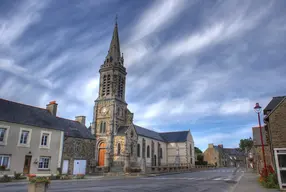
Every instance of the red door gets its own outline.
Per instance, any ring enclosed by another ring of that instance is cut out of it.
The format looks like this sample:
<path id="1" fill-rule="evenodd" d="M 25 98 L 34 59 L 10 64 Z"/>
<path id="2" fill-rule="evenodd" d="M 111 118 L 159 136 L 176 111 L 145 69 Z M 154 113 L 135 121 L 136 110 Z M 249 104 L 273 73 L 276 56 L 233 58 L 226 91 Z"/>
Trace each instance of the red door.
<path id="1" fill-rule="evenodd" d="M 106 144 L 105 143 L 101 143 L 99 146 L 98 162 L 99 167 L 100 166 L 104 166 L 105 156 L 106 150 L 105 146 L 106 148 Z"/>

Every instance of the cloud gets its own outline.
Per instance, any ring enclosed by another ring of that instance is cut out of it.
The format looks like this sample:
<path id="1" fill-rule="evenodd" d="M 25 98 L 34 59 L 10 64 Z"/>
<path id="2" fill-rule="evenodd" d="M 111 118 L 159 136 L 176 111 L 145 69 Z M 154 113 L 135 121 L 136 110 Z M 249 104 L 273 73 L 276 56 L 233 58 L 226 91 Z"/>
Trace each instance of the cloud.
<path id="1" fill-rule="evenodd" d="M 170 25 L 172 20 L 173 19 L 177 16 L 185 9 L 187 5 L 186 6 L 187 1 L 183 0 L 167 0 L 163 1 L 155 1 L 141 16 L 135 27 L 131 37 L 131 42 L 140 39 L 164 28 L 168 25 Z"/>
<path id="2" fill-rule="evenodd" d="M 40 18 L 40 11 L 47 5 L 49 1 L 47 1 L 26 0 L 21 2 L 23 3 L 18 6 L 16 10 L 10 11 L 14 14 L 8 14 L 5 19 L 1 18 L 0 19 L 0 23 L 1 29 L 0 34 L 0 44 L 5 46 L 9 46 L 15 41 L 23 35 L 23 34 L 29 26 L 37 22 L 39 22 Z"/>
<path id="3" fill-rule="evenodd" d="M 193 133 L 193 137 L 195 138 L 195 145 L 204 151 L 207 148 L 208 144 L 213 143 L 214 145 L 223 144 L 229 144 L 226 146 L 224 145 L 224 147 L 235 147 L 239 147 L 238 146 L 240 139 L 248 138 L 252 133 L 252 127 L 256 124 L 246 124 L 241 126 L 233 125 L 228 126 L 230 127 L 225 127 L 225 129 L 221 128 L 222 129 L 212 129 L 212 132 L 207 134 L 199 133 Z"/>
<path id="4" fill-rule="evenodd" d="M 40 83 L 38 84 L 47 88 L 51 88 L 53 87 L 53 83 L 49 80 L 44 78 L 41 78 L 36 75 L 32 75 L 27 68 L 25 68 L 21 66 L 15 64 L 13 60 L 7 59 L 1 59 L 0 57 L 0 70 L 2 70 L 10 73 L 19 77 L 23 78 L 27 80 L 34 81 Z"/>

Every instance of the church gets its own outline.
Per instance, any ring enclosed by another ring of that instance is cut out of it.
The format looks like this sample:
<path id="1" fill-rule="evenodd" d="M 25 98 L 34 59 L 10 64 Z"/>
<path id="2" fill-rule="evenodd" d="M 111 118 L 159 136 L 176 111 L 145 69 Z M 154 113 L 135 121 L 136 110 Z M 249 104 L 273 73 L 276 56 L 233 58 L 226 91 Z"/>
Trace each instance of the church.
<path id="1" fill-rule="evenodd" d="M 112 167 L 121 167 L 126 166 L 126 159 L 128 159 L 128 165 L 132 167 L 140 167 L 144 163 L 146 167 L 166 165 L 178 165 L 183 164 L 193 167 L 195 164 L 194 145 L 194 141 L 192 136 L 190 130 L 175 132 L 166 132 L 160 133 L 138 126 L 133 123 L 133 118 L 134 114 L 128 109 L 128 105 L 125 98 L 126 94 L 126 80 L 127 72 L 124 63 L 123 55 L 120 50 L 120 44 L 118 30 L 118 25 L 116 21 L 108 53 L 103 63 L 100 67 L 99 95 L 95 101 L 93 117 L 93 121 L 90 128 L 91 133 L 96 136 L 96 152 L 97 166 Z"/>
<path id="2" fill-rule="evenodd" d="M 14 171 L 25 174 L 48 175 L 59 173 L 73 175 L 91 173 L 101 170 L 108 172 L 130 172 L 133 168 L 142 172 L 168 165 L 172 166 L 190 168 L 195 165 L 194 142 L 190 130 L 175 132 L 156 132 L 139 126 L 133 123 L 133 113 L 128 109 L 128 105 L 125 99 L 126 89 L 126 77 L 127 73 L 124 64 L 123 54 L 121 54 L 120 47 L 117 22 L 116 21 L 108 53 L 103 64 L 99 68 L 100 77 L 99 94 L 94 104 L 93 121 L 88 129 L 86 126 L 85 116 L 76 116 L 75 120 L 67 119 L 57 116 L 58 105 L 56 101 L 52 101 L 46 105 L 46 109 L 0 98 L 0 166 L 5 167 L 3 174 L 12 175 Z"/>

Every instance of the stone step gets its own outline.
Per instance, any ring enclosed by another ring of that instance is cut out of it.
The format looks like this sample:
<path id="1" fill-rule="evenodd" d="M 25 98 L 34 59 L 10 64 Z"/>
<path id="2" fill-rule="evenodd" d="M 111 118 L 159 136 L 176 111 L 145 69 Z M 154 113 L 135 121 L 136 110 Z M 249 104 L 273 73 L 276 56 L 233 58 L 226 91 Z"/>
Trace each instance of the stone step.
<path id="1" fill-rule="evenodd" d="M 110 172 L 106 173 L 103 173 L 103 176 L 125 176 L 125 173 L 123 172 Z"/>
<path id="2" fill-rule="evenodd" d="M 111 167 L 110 170 L 110 172 L 123 172 L 123 167 Z"/>

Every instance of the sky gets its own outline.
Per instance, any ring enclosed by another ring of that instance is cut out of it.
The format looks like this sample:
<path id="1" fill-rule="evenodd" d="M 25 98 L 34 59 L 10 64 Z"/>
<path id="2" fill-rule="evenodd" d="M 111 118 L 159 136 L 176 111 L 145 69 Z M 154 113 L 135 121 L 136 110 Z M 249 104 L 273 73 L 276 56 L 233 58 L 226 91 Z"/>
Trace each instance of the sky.
<path id="1" fill-rule="evenodd" d="M 252 127 L 257 125 L 257 114 L 252 110 L 257 101 L 264 108 L 273 96 L 286 95 L 286 40 L 286 1 L 256 0 L 139 0 L 21 0 L 0 0 L 0 98 L 45 108 L 49 101 L 56 100 L 58 104 L 58 116 L 71 119 L 79 115 L 85 115 L 87 119 L 87 127 L 92 122 L 93 104 L 98 95 L 99 77 L 99 69 L 107 54 L 112 35 L 116 13 L 118 17 L 118 21 L 121 50 L 124 54 L 125 64 L 127 71 L 126 100 L 129 108 L 134 114 L 134 123 L 152 130 L 166 132 L 170 131 L 191 130 L 196 146 L 203 150 L 207 149 L 208 143 L 222 144 L 226 147 L 238 147 L 239 140 L 252 136 Z"/>

